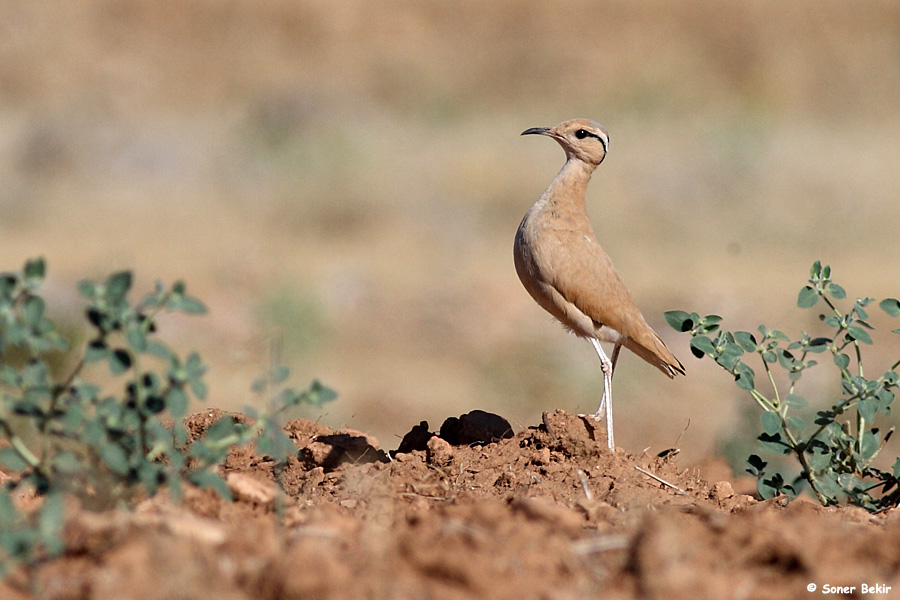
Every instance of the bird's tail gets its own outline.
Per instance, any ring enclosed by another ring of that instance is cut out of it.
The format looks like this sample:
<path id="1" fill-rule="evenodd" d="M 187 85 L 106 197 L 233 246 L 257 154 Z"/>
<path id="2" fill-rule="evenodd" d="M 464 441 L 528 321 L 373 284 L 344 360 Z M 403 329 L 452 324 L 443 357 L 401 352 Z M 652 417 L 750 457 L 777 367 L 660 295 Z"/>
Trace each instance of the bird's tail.
<path id="1" fill-rule="evenodd" d="M 685 375 L 685 368 L 668 348 L 661 338 L 651 329 L 645 340 L 640 341 L 630 338 L 626 338 L 624 346 L 652 365 L 657 367 L 670 378 L 674 378 L 676 374 Z"/>

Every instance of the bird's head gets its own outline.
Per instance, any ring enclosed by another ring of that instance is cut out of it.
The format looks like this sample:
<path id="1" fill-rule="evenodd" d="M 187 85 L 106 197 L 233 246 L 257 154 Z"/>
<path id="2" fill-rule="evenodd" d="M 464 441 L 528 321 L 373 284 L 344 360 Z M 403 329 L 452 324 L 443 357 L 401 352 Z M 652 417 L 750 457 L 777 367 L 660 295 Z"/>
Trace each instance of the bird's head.
<path id="1" fill-rule="evenodd" d="M 564 149 L 568 158 L 575 158 L 593 167 L 599 165 L 606 156 L 608 145 L 608 135 L 606 129 L 597 122 L 586 119 L 572 119 L 561 123 L 552 128 L 540 127 L 527 129 L 520 135 L 535 134 L 546 135 L 556 140 Z"/>

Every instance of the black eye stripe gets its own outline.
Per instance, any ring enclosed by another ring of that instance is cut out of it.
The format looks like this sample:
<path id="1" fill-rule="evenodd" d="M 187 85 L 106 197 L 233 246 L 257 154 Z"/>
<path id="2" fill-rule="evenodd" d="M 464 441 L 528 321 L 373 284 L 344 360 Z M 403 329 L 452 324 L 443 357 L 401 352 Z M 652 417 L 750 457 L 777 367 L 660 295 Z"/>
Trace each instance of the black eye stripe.
<path id="1" fill-rule="evenodd" d="M 600 136 L 592 132 L 585 129 L 580 129 L 575 132 L 575 137 L 578 139 L 583 139 L 587 137 L 592 137 L 600 141 L 603 145 L 605 150 L 607 147 L 607 140 Z"/>

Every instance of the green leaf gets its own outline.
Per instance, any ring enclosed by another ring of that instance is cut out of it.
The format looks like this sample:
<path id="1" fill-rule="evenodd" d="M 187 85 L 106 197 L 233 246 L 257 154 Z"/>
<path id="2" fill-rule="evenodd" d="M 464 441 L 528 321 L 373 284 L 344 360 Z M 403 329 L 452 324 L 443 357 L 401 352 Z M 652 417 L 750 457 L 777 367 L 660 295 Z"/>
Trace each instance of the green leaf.
<path id="1" fill-rule="evenodd" d="M 881 442 L 880 435 L 874 430 L 866 430 L 863 435 L 860 453 L 863 460 L 870 460 L 877 452 Z"/>
<path id="2" fill-rule="evenodd" d="M 57 493 L 51 493 L 46 496 L 40 510 L 38 521 L 38 529 L 41 540 L 48 554 L 55 556 L 61 554 L 65 548 L 61 534 L 63 527 L 65 511 L 63 494 Z"/>
<path id="3" fill-rule="evenodd" d="M 104 341 L 97 338 L 88 344 L 85 349 L 84 360 L 86 363 L 98 361 L 106 358 L 109 354 L 109 350 Z"/>
<path id="4" fill-rule="evenodd" d="M 44 418 L 45 414 L 44 410 L 39 405 L 32 401 L 27 399 L 13 401 L 12 409 L 15 414 L 25 416 Z"/>
<path id="5" fill-rule="evenodd" d="M 206 371 L 206 366 L 204 365 L 200 356 L 197 352 L 191 352 L 188 356 L 185 362 L 185 369 L 191 378 L 202 376 Z"/>
<path id="6" fill-rule="evenodd" d="M 891 298 L 886 298 L 879 303 L 879 307 L 886 313 L 891 317 L 895 317 L 900 316 L 900 303 L 897 299 Z"/>
<path id="7" fill-rule="evenodd" d="M 81 459 L 75 454 L 67 451 L 61 451 L 53 457 L 53 467 L 62 474 L 68 476 L 74 475 L 82 470 L 83 468 Z"/>
<path id="8" fill-rule="evenodd" d="M 41 360 L 36 359 L 31 361 L 21 370 L 22 380 L 25 385 L 34 388 L 43 388 L 49 384 L 49 369 L 46 363 Z M 37 393 L 42 390 L 31 389 L 31 393 Z"/>
<path id="9" fill-rule="evenodd" d="M 715 361 L 725 369 L 730 372 L 734 370 L 737 364 L 741 362 L 738 356 L 728 353 L 724 352 L 716 358 Z"/>
<path id="10" fill-rule="evenodd" d="M 821 492 L 827 496 L 834 503 L 839 494 L 843 491 L 837 482 L 837 478 L 833 472 L 827 469 L 826 468 L 819 476 L 818 486 Z"/>
<path id="11" fill-rule="evenodd" d="M 826 411 L 818 411 L 816 414 L 816 418 L 814 421 L 815 424 L 820 425 L 828 425 L 834 423 L 836 415 L 836 411 L 832 410 Z"/>
<path id="12" fill-rule="evenodd" d="M 753 454 L 748 457 L 747 461 L 750 467 L 749 472 L 754 475 L 761 475 L 768 463 L 757 455 Z"/>
<path id="13" fill-rule="evenodd" d="M 170 303 L 170 308 L 173 310 L 178 310 L 187 314 L 198 315 L 205 314 L 207 310 L 206 306 L 200 301 L 194 298 L 187 296 L 174 296 Z"/>
<path id="14" fill-rule="evenodd" d="M 787 342 L 790 342 L 790 338 L 785 334 L 779 330 L 775 329 L 771 329 L 773 330 L 769 330 L 768 334 L 770 338 Z"/>
<path id="15" fill-rule="evenodd" d="M 270 457 L 278 462 L 282 462 L 291 456 L 296 455 L 297 449 L 291 440 L 277 427 L 271 425 L 264 428 L 256 442 L 257 450 L 261 453 Z"/>
<path id="16" fill-rule="evenodd" d="M 737 358 L 743 355 L 744 351 L 741 346 L 731 340 L 735 339 L 730 334 L 728 337 L 730 341 L 726 341 L 726 342 L 722 348 L 722 354 Z"/>
<path id="17" fill-rule="evenodd" d="M 800 290 L 798 297 L 797 304 L 799 308 L 809 308 L 813 306 L 818 302 L 819 294 L 812 286 L 806 286 Z"/>
<path id="18" fill-rule="evenodd" d="M 874 421 L 878 406 L 878 401 L 874 398 L 864 398 L 858 402 L 857 409 L 864 420 L 870 423 Z"/>
<path id="19" fill-rule="evenodd" d="M 848 355 L 842 353 L 834 355 L 834 362 L 838 367 L 842 369 L 846 369 L 850 363 L 850 359 Z"/>
<path id="20" fill-rule="evenodd" d="M 18 371 L 10 366 L 5 364 L 0 364 L 0 383 L 4 384 L 11 387 L 19 387 L 20 383 L 20 377 Z"/>
<path id="21" fill-rule="evenodd" d="M 205 434 L 203 439 L 210 441 L 217 441 L 229 436 L 235 432 L 237 425 L 237 423 L 233 417 L 225 416 L 210 425 Z"/>
<path id="22" fill-rule="evenodd" d="M 816 353 L 820 353 L 827 349 L 827 345 L 831 340 L 825 337 L 818 337 L 810 340 L 807 349 L 810 352 Z"/>
<path id="23" fill-rule="evenodd" d="M 314 380 L 311 385 L 310 390 L 310 403 L 318 406 L 334 400 L 339 396 L 336 391 L 321 384 L 318 380 Z"/>
<path id="24" fill-rule="evenodd" d="M 715 315 L 708 315 L 700 320 L 699 327 L 695 330 L 701 333 L 710 333 L 719 329 L 719 324 L 722 320 L 722 317 Z M 692 313 L 690 318 L 694 319 L 700 317 L 696 313 Z"/>
<path id="25" fill-rule="evenodd" d="M 176 355 L 166 345 L 159 341 L 150 339 L 147 343 L 146 352 L 161 359 L 168 361 L 172 361 Z"/>
<path id="26" fill-rule="evenodd" d="M 207 470 L 196 470 L 188 473 L 187 477 L 189 481 L 201 488 L 214 489 L 223 499 L 232 500 L 232 495 L 230 490 L 224 480 L 216 474 Z"/>
<path id="27" fill-rule="evenodd" d="M 156 493 L 160 483 L 160 479 L 165 479 L 165 475 L 162 464 L 157 463 L 145 462 L 138 468 L 138 477 L 148 492 L 152 495 Z"/>
<path id="28" fill-rule="evenodd" d="M 38 258 L 29 260 L 26 262 L 23 273 L 26 278 L 37 280 L 43 280 L 45 276 L 46 270 L 45 262 L 43 258 Z"/>
<path id="29" fill-rule="evenodd" d="M 693 354 L 699 358 L 701 358 L 705 355 L 715 356 L 716 350 L 715 346 L 709 338 L 705 336 L 697 336 L 691 340 L 690 347 Z"/>
<path id="30" fill-rule="evenodd" d="M 831 454 L 819 451 L 815 451 L 810 454 L 808 458 L 808 464 L 813 471 L 820 471 L 827 468 L 831 461 Z"/>
<path id="31" fill-rule="evenodd" d="M 119 375 L 131 368 L 133 361 L 130 353 L 121 347 L 112 351 L 109 355 L 110 370 L 115 375 Z"/>
<path id="32" fill-rule="evenodd" d="M 0 448 L 0 463 L 9 469 L 16 471 L 21 471 L 29 467 L 28 463 L 11 447 Z"/>
<path id="33" fill-rule="evenodd" d="M 108 277 L 105 283 L 105 287 L 107 295 L 112 301 L 121 301 L 131 288 L 132 282 L 132 273 L 128 270 L 114 273 Z"/>
<path id="34" fill-rule="evenodd" d="M 863 486 L 861 480 L 851 473 L 843 473 L 838 476 L 838 482 L 844 490 L 850 493 L 855 493 L 862 490 Z"/>
<path id="35" fill-rule="evenodd" d="M 202 400 L 206 398 L 208 390 L 206 384 L 201 380 L 197 378 L 193 378 L 189 381 L 189 385 L 192 393 L 197 399 Z"/>
<path id="36" fill-rule="evenodd" d="M 788 426 L 798 432 L 802 432 L 805 427 L 805 422 L 800 417 L 792 415 L 787 418 L 786 421 Z"/>
<path id="37" fill-rule="evenodd" d="M 793 409 L 801 409 L 807 406 L 807 402 L 804 397 L 796 394 L 789 394 L 784 398 L 784 403 L 788 406 Z"/>
<path id="38" fill-rule="evenodd" d="M 24 309 L 24 315 L 27 322 L 33 328 L 39 325 L 43 317 L 45 309 L 45 304 L 42 298 L 38 296 L 29 296 L 25 302 Z"/>
<path id="39" fill-rule="evenodd" d="M 744 351 L 749 352 L 756 352 L 758 346 L 757 345 L 756 338 L 751 333 L 744 331 L 734 332 L 734 338 Z"/>
<path id="40" fill-rule="evenodd" d="M 863 343 L 871 345 L 873 343 L 871 338 L 869 334 L 864 329 L 860 327 L 855 325 L 848 326 L 847 335 L 851 340 L 856 340 Z"/>
<path id="41" fill-rule="evenodd" d="M 109 469 L 118 475 L 123 476 L 127 474 L 129 470 L 128 460 L 125 452 L 119 445 L 107 443 L 100 446 L 99 453 L 104 462 Z"/>
<path id="42" fill-rule="evenodd" d="M 132 323 L 126 328 L 124 336 L 130 347 L 139 352 L 143 352 L 147 350 L 147 338 L 138 324 Z"/>
<path id="43" fill-rule="evenodd" d="M 822 269 L 820 261 L 816 260 L 813 264 L 810 270 L 810 280 L 817 280 L 821 277 L 821 273 Z"/>
<path id="44" fill-rule="evenodd" d="M 694 326 L 695 322 L 691 318 L 691 314 L 681 310 L 672 310 L 664 312 L 665 319 L 670 326 L 677 331 L 684 332 L 690 331 Z"/>
<path id="45" fill-rule="evenodd" d="M 754 385 L 755 371 L 743 362 L 736 366 L 735 377 L 735 382 L 739 388 L 746 390 L 750 390 L 754 389 Z"/>
<path id="46" fill-rule="evenodd" d="M 789 370 L 793 368 L 796 362 L 793 356 L 789 351 L 785 350 L 780 350 L 777 354 L 777 359 L 783 368 Z"/>
<path id="47" fill-rule="evenodd" d="M 82 280 L 78 282 L 77 287 L 78 290 L 81 295 L 88 299 L 93 299 L 96 294 L 96 285 L 94 281 L 88 280 Z"/>
<path id="48" fill-rule="evenodd" d="M 760 415 L 760 419 L 762 426 L 764 432 L 769 435 L 775 435 L 781 430 L 781 419 L 777 413 L 770 411 L 765 411 Z"/>
<path id="49" fill-rule="evenodd" d="M 828 287 L 828 292 L 833 298 L 838 299 L 843 299 L 846 297 L 846 293 L 844 289 L 840 286 L 832 282 Z"/>
<path id="50" fill-rule="evenodd" d="M 277 365 L 270 370 L 269 374 L 270 382 L 277 385 L 287 380 L 290 374 L 290 370 L 287 366 L 283 365 Z"/>
<path id="51" fill-rule="evenodd" d="M 771 479 L 759 479 L 757 482 L 757 491 L 760 497 L 765 500 L 773 498 L 779 494 L 779 489 L 777 484 Z M 780 477 L 777 473 L 776 476 Z"/>
<path id="52" fill-rule="evenodd" d="M 760 444 L 766 451 L 776 454 L 786 454 L 790 452 L 790 447 L 782 438 L 780 433 L 768 434 L 764 432 L 757 437 Z"/>
<path id="53" fill-rule="evenodd" d="M 165 400 L 166 407 L 173 418 L 178 419 L 183 418 L 186 413 L 188 404 L 188 400 L 187 396 L 182 389 L 176 386 L 172 386 L 167 392 Z"/>

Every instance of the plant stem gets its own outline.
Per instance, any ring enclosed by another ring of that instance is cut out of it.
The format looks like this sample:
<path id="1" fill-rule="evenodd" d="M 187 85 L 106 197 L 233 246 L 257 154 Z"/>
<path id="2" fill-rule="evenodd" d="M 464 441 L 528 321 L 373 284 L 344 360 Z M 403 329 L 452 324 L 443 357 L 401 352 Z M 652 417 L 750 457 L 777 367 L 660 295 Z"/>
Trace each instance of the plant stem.
<path id="1" fill-rule="evenodd" d="M 829 504 L 829 500 L 818 488 L 818 481 L 814 473 L 807 462 L 805 455 L 805 451 L 795 446 L 791 448 L 795 453 L 801 465 L 803 477 L 806 479 L 818 500 L 823 506 L 827 506 Z"/>
<path id="2" fill-rule="evenodd" d="M 755 389 L 748 390 L 751 395 L 757 403 L 763 410 L 775 412 L 776 410 L 774 406 L 771 401 Z"/>
<path id="3" fill-rule="evenodd" d="M 773 405 L 776 410 L 782 409 L 782 404 L 777 386 L 776 385 L 773 374 L 771 370 L 767 361 L 763 360 L 764 367 L 766 371 L 770 384 L 772 387 L 774 395 L 774 401 Z"/>
<path id="4" fill-rule="evenodd" d="M 83 352 L 75 366 L 67 378 L 53 389 L 47 413 L 48 415 L 52 415 L 56 412 L 57 404 L 61 396 L 70 388 L 78 374 L 80 373 L 84 366 L 84 354 Z M 51 423 L 51 419 L 47 418 L 41 424 L 40 430 L 42 441 L 41 457 L 45 460 L 49 460 L 50 445 L 51 437 L 49 430 Z"/>
<path id="5" fill-rule="evenodd" d="M 34 455 L 22 440 L 12 429 L 7 421 L 0 419 L 0 426 L 13 448 L 16 452 L 31 468 L 38 469 L 41 463 L 40 459 Z"/>

